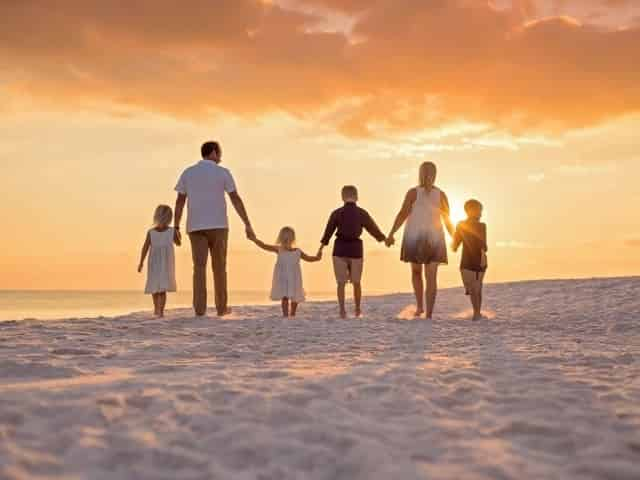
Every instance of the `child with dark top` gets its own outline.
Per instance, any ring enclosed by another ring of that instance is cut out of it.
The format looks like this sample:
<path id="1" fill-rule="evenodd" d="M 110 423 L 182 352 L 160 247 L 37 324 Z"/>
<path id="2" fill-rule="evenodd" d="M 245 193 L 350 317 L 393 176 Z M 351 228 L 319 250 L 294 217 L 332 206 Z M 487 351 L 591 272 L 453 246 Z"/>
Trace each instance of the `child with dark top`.
<path id="1" fill-rule="evenodd" d="M 384 241 L 386 237 L 380 230 L 367 211 L 357 206 L 358 192 L 356 186 L 346 186 L 341 190 L 344 206 L 332 212 L 321 241 L 321 248 L 328 245 L 332 236 L 336 233 L 333 252 L 333 263 L 337 286 L 337 293 L 341 318 L 346 318 L 345 301 L 345 286 L 348 281 L 352 283 L 354 291 L 355 314 L 358 318 L 361 314 L 361 279 L 363 267 L 363 243 L 361 237 L 364 228 L 379 242 Z"/>
<path id="2" fill-rule="evenodd" d="M 462 243 L 463 248 L 460 267 L 463 282 L 466 292 L 470 296 L 473 309 L 473 321 L 483 319 L 481 312 L 483 279 L 487 268 L 487 243 L 486 224 L 480 221 L 482 214 L 483 206 L 479 201 L 472 199 L 465 203 L 464 208 L 468 218 L 458 224 L 453 239 L 452 247 L 455 253 Z"/>

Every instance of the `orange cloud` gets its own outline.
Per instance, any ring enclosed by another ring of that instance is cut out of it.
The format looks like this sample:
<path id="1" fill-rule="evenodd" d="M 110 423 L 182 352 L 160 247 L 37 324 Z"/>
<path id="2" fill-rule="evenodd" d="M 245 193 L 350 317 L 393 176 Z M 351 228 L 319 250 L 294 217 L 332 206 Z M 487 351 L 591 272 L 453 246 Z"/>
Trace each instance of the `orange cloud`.
<path id="1" fill-rule="evenodd" d="M 280 111 L 325 122 L 350 135 L 369 135 L 381 131 L 411 130 L 462 120 L 491 124 L 514 131 L 526 129 L 558 130 L 587 125 L 640 110 L 640 73 L 634 60 L 640 58 L 640 27 L 611 29 L 557 15 L 557 5 L 528 2 L 500 6 L 479 0 L 392 0 L 366 1 L 308 0 L 304 4 L 354 13 L 351 33 L 327 33 L 313 28 L 323 13 L 255 0 L 186 1 L 182 2 L 139 0 L 121 4 L 68 0 L 52 6 L 43 0 L 25 0 L 0 3 L 0 83 L 9 91 L 23 93 L 70 108 L 90 102 L 128 105 L 175 115 L 194 116 L 228 112 L 242 116 Z M 630 10 L 624 0 L 589 0 L 619 16 Z M 554 7 L 555 16 L 527 18 Z"/>

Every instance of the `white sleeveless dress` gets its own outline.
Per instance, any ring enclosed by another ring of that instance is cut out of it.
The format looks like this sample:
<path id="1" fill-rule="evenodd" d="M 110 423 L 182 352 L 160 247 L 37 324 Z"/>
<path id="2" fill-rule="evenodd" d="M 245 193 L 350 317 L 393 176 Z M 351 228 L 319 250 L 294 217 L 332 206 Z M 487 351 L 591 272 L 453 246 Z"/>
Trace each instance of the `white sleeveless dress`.
<path id="1" fill-rule="evenodd" d="M 423 187 L 416 187 L 417 196 L 405 226 L 401 252 L 401 261 L 419 264 L 426 264 L 433 263 L 444 264 L 448 263 L 446 242 L 441 218 L 442 208 L 442 193 L 437 187 L 433 187 L 427 192 Z"/>
<path id="2" fill-rule="evenodd" d="M 303 287 L 301 265 L 300 266 L 301 252 L 299 249 L 292 250 L 280 249 L 274 271 L 270 298 L 275 301 L 279 301 L 286 297 L 293 302 L 299 303 L 305 301 L 305 293 Z"/>
<path id="3" fill-rule="evenodd" d="M 161 233 L 152 228 L 149 232 L 151 243 L 149 254 L 148 263 L 147 280 L 145 290 L 145 294 L 150 294 L 164 292 L 176 292 L 174 238 L 174 228 L 169 228 Z"/>

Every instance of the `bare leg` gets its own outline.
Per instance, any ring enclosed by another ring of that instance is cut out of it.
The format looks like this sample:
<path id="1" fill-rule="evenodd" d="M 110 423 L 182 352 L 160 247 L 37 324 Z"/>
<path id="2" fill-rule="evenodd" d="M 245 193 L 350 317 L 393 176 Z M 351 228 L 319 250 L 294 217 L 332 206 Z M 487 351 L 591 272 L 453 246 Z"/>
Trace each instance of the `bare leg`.
<path id="1" fill-rule="evenodd" d="M 292 301 L 291 303 L 290 316 L 295 317 L 298 305 L 298 303 Z"/>
<path id="2" fill-rule="evenodd" d="M 355 316 L 360 318 L 361 314 L 361 303 L 362 291 L 361 284 L 359 283 L 353 283 L 354 298 L 355 308 Z"/>
<path id="3" fill-rule="evenodd" d="M 158 294 L 158 305 L 159 315 L 160 317 L 164 317 L 164 312 L 166 303 L 166 299 L 167 297 L 166 292 L 162 292 Z"/>
<path id="4" fill-rule="evenodd" d="M 474 281 L 471 291 L 471 300 L 473 308 L 473 320 L 478 320 L 482 319 L 481 309 L 482 303 L 482 284 L 481 280 Z"/>
<path id="5" fill-rule="evenodd" d="M 342 318 L 346 318 L 345 299 L 345 283 L 341 282 L 339 282 L 337 286 L 337 294 L 339 306 L 340 317 Z"/>
<path id="6" fill-rule="evenodd" d="M 473 309 L 473 321 L 481 319 L 480 304 L 480 293 L 475 285 L 471 288 L 470 296 Z"/>
<path id="7" fill-rule="evenodd" d="M 411 263 L 412 275 L 412 283 L 416 300 L 417 310 L 416 308 L 415 316 L 421 316 L 424 312 L 424 286 L 422 278 L 422 264 L 415 264 Z"/>
<path id="8" fill-rule="evenodd" d="M 154 314 L 155 316 L 159 316 L 159 295 L 158 293 L 154 293 L 153 292 L 152 297 L 154 308 Z"/>
<path id="9" fill-rule="evenodd" d="M 436 299 L 437 291 L 437 279 L 438 263 L 431 263 L 425 266 L 426 292 L 426 299 L 427 307 L 426 318 L 431 319 L 433 314 L 433 311 Z"/>
<path id="10" fill-rule="evenodd" d="M 287 297 L 283 297 L 281 303 L 283 317 L 288 317 L 289 315 L 289 300 Z"/>

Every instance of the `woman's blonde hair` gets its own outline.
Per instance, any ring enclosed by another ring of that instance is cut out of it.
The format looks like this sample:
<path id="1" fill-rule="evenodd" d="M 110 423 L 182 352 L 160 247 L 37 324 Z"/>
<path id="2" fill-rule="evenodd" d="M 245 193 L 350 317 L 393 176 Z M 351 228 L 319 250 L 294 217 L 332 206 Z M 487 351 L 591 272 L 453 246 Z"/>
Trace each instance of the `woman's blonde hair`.
<path id="1" fill-rule="evenodd" d="M 432 162 L 427 161 L 421 164 L 419 171 L 419 185 L 424 188 L 431 188 L 434 184 L 437 172 L 436 165 Z"/>
<path id="2" fill-rule="evenodd" d="M 153 220 L 154 226 L 168 226 L 171 222 L 173 218 L 173 212 L 171 208 L 167 205 L 159 205 L 156 209 L 154 213 Z"/>
<path id="3" fill-rule="evenodd" d="M 279 233 L 276 241 L 277 245 L 284 247 L 289 248 L 295 244 L 295 232 L 293 228 L 286 226 L 281 229 Z"/>

